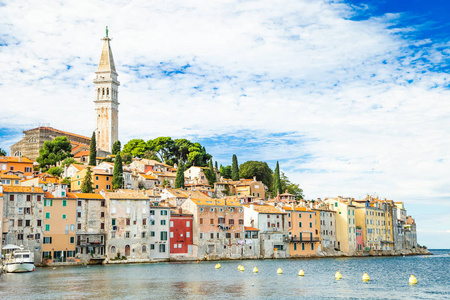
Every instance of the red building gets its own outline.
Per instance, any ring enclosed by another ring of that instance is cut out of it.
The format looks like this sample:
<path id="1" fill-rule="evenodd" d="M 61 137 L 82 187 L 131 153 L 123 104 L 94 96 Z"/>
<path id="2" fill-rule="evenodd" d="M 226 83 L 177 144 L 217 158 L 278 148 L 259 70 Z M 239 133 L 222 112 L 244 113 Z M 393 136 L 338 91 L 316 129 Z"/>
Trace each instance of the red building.
<path id="1" fill-rule="evenodd" d="M 192 229 L 193 215 L 182 212 L 181 208 L 171 211 L 170 222 L 170 254 L 192 254 L 192 243 L 193 245 Z"/>
<path id="2" fill-rule="evenodd" d="M 363 242 L 362 229 L 360 228 L 356 228 L 356 237 L 357 247 L 357 251 L 363 251 Z"/>

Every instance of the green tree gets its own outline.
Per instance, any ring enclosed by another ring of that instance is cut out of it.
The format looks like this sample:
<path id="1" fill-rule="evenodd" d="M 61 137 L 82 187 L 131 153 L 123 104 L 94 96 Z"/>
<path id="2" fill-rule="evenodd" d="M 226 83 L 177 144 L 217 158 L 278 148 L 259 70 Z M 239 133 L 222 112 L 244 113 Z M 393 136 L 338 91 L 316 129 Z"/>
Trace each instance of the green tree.
<path id="1" fill-rule="evenodd" d="M 234 154 L 232 158 L 231 174 L 232 180 L 236 181 L 240 179 L 239 176 L 239 167 L 238 163 L 237 156 Z"/>
<path id="2" fill-rule="evenodd" d="M 250 179 L 254 177 L 255 176 L 258 181 L 262 181 L 267 187 L 271 187 L 273 182 L 273 178 L 272 171 L 266 162 L 252 161 L 248 161 L 240 165 L 240 177 Z"/>
<path id="3" fill-rule="evenodd" d="M 7 152 L 1 148 L 0 149 L 0 156 L 6 156 L 7 154 Z"/>
<path id="4" fill-rule="evenodd" d="M 97 158 L 96 147 L 97 147 L 96 140 L 95 131 L 94 131 L 91 138 L 90 145 L 89 166 L 96 166 L 96 156 Z"/>
<path id="5" fill-rule="evenodd" d="M 120 153 L 121 149 L 121 143 L 118 139 L 116 142 L 114 142 L 112 149 L 112 155 L 118 155 Z"/>
<path id="6" fill-rule="evenodd" d="M 215 169 L 218 173 L 219 170 L 217 161 L 215 161 Z"/>
<path id="7" fill-rule="evenodd" d="M 124 153 L 122 154 L 121 155 L 122 161 L 126 163 L 124 164 L 130 164 L 132 161 L 132 157 L 130 153 Z"/>
<path id="8" fill-rule="evenodd" d="M 164 179 L 161 185 L 164 189 L 164 187 L 169 187 L 170 188 L 171 187 L 170 182 L 166 179 Z"/>
<path id="9" fill-rule="evenodd" d="M 230 179 L 232 178 L 231 171 L 231 166 L 229 165 L 225 167 L 221 166 L 220 171 L 220 173 L 223 178 Z"/>
<path id="10" fill-rule="evenodd" d="M 215 185 L 213 184 L 217 181 L 216 177 L 216 174 L 213 167 L 212 159 L 210 159 L 209 164 L 209 169 L 205 169 L 204 171 L 208 181 L 209 185 Z"/>
<path id="11" fill-rule="evenodd" d="M 48 173 L 56 177 L 60 177 L 63 172 L 63 169 L 60 167 L 50 167 L 52 168 L 48 169 L 47 173 Z"/>
<path id="12" fill-rule="evenodd" d="M 131 140 L 125 144 L 121 153 L 123 154 L 128 153 L 133 157 L 141 157 L 144 155 L 145 151 L 150 150 L 145 141 L 141 139 L 133 139 Z"/>
<path id="13" fill-rule="evenodd" d="M 39 164 L 40 168 L 44 171 L 53 166 L 56 166 L 56 163 L 65 159 L 71 156 L 71 151 L 72 149 L 70 141 L 64 136 L 59 136 L 52 140 L 53 141 L 48 141 L 44 142 L 43 147 L 39 151 L 39 157 L 36 159 Z"/>
<path id="14" fill-rule="evenodd" d="M 178 163 L 176 176 L 175 183 L 175 187 L 176 189 L 180 188 L 184 188 L 185 187 L 184 182 L 185 184 L 184 175 L 184 167 L 182 163 L 181 158 Z"/>
<path id="15" fill-rule="evenodd" d="M 68 157 L 64 159 L 61 164 L 62 164 L 62 167 L 69 166 L 72 164 L 77 163 L 73 157 Z"/>
<path id="16" fill-rule="evenodd" d="M 155 155 L 159 158 L 160 161 L 165 162 L 171 160 L 172 166 L 174 163 L 173 159 L 174 157 L 174 152 L 175 144 L 171 137 L 159 137 L 151 141 L 146 142 L 150 150 L 154 151 Z"/>
<path id="17" fill-rule="evenodd" d="M 123 186 L 123 169 L 122 160 L 120 155 L 117 155 L 115 158 L 114 164 L 113 177 L 112 183 L 113 189 L 117 189 Z"/>
<path id="18" fill-rule="evenodd" d="M 283 192 L 280 179 L 280 175 L 279 162 L 277 161 L 276 167 L 273 176 L 273 187 L 272 192 L 273 190 L 273 196 L 275 196 L 279 193 L 280 194 L 284 193 Z"/>
<path id="19" fill-rule="evenodd" d="M 81 187 L 81 192 L 84 193 L 93 193 L 94 191 L 92 179 L 92 174 L 91 169 L 92 168 L 88 167 L 84 178 Z"/>
<path id="20" fill-rule="evenodd" d="M 280 181 L 281 185 L 281 189 L 284 191 L 288 191 L 288 193 L 295 195 L 297 201 L 298 200 L 303 199 L 304 195 L 303 194 L 303 190 L 298 186 L 300 185 L 290 182 L 289 178 L 282 172 L 281 171 Z"/>

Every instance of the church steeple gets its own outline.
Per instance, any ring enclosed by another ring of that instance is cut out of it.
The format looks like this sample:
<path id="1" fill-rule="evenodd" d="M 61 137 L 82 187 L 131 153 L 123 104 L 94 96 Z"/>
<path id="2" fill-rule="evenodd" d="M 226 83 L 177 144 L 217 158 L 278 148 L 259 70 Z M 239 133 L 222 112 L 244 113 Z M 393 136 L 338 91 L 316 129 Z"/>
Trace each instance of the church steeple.
<path id="1" fill-rule="evenodd" d="M 97 129 L 96 127 L 97 139 L 97 149 L 112 153 L 111 152 L 113 143 L 118 140 L 118 88 L 120 84 L 117 78 L 118 74 L 117 74 L 113 57 L 110 45 L 111 40 L 108 35 L 108 27 L 106 27 L 106 35 L 103 39 L 103 46 L 99 63 L 94 81 L 96 89 L 96 97 L 94 101 L 96 109 Z"/>

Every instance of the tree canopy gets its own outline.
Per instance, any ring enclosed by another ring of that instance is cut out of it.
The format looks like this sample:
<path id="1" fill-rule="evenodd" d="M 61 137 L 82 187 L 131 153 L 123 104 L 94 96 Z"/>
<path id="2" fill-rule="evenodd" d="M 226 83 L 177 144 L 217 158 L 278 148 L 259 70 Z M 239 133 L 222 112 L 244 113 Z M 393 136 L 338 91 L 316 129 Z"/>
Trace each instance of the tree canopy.
<path id="1" fill-rule="evenodd" d="M 56 177 L 60 177 L 64 170 L 60 167 L 52 167 L 48 169 L 47 173 L 48 173 Z"/>
<path id="2" fill-rule="evenodd" d="M 184 167 L 181 161 L 182 160 L 179 160 L 177 168 L 177 170 L 175 182 L 175 187 L 176 189 L 180 188 L 184 188 L 185 187 L 184 178 Z"/>
<path id="3" fill-rule="evenodd" d="M 272 190 L 275 197 L 278 193 L 281 194 L 283 193 L 280 176 L 280 172 L 278 160 L 276 166 L 273 176 L 273 188 Z"/>
<path id="4" fill-rule="evenodd" d="M 240 165 L 239 173 L 241 178 L 251 179 L 255 176 L 258 181 L 262 181 L 268 188 L 272 187 L 273 178 L 272 171 L 266 162 L 252 161 L 248 161 Z"/>
<path id="5" fill-rule="evenodd" d="M 298 200 L 303 199 L 304 195 L 303 196 L 303 191 L 299 186 L 299 184 L 292 183 L 288 178 L 282 171 L 281 174 L 280 179 L 281 187 L 282 191 L 283 189 L 283 193 L 286 191 L 288 191 L 288 193 L 295 195 L 296 200 Z"/>
<path id="6" fill-rule="evenodd" d="M 53 141 L 48 141 L 44 142 L 43 147 L 39 151 L 39 157 L 36 159 L 39 164 L 40 168 L 44 170 L 44 171 L 53 166 L 56 166 L 56 163 L 65 159 L 71 156 L 72 147 L 70 142 L 66 136 L 59 136 L 52 140 Z"/>
<path id="7" fill-rule="evenodd" d="M 93 193 L 94 191 L 93 185 L 91 168 L 89 167 L 88 166 L 86 174 L 83 180 L 81 187 L 81 192 L 84 193 Z"/>
<path id="8" fill-rule="evenodd" d="M 6 156 L 7 152 L 6 154 L 6 151 L 1 148 L 0 149 L 0 156 Z"/>
<path id="9" fill-rule="evenodd" d="M 133 157 L 153 159 L 173 166 L 180 159 L 186 169 L 193 165 L 198 166 L 207 166 L 208 162 L 212 156 L 206 152 L 206 149 L 199 143 L 193 143 L 186 139 L 176 139 L 174 140 L 170 137 L 160 137 L 146 142 L 141 139 L 134 139 L 125 144 L 122 151 L 122 155 L 128 153 Z"/>
<path id="10" fill-rule="evenodd" d="M 220 171 L 220 173 L 223 178 L 230 179 L 232 178 L 231 171 L 231 166 L 229 165 L 225 167 L 224 168 L 221 164 Z"/>
<path id="11" fill-rule="evenodd" d="M 117 155 L 115 158 L 113 173 L 113 177 L 112 181 L 113 189 L 121 188 L 123 185 L 123 169 L 122 160 L 120 155 Z"/>
<path id="12" fill-rule="evenodd" d="M 209 164 L 209 168 L 204 170 L 205 174 L 205 175 L 207 178 L 209 185 L 214 185 L 214 184 L 217 180 L 215 171 L 213 167 L 212 159 L 210 159 Z"/>

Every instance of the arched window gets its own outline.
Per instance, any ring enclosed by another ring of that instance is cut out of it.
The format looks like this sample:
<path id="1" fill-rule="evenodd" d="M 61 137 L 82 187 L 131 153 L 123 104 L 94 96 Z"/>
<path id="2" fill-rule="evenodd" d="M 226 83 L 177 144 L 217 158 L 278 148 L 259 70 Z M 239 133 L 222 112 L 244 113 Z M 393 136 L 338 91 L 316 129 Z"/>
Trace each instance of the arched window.
<path id="1" fill-rule="evenodd" d="M 98 89 L 98 93 L 97 98 L 100 98 L 101 93 L 101 89 L 99 87 Z"/>
<path id="2" fill-rule="evenodd" d="M 106 91 L 106 95 L 109 96 L 109 88 L 107 88 Z"/>
<path id="3" fill-rule="evenodd" d="M 21 151 L 16 151 L 14 154 L 14 156 L 22 156 L 22 155 Z"/>
<path id="4" fill-rule="evenodd" d="M 115 246 L 111 246 L 111 253 L 115 253 L 116 251 L 116 247 Z"/>
<path id="5" fill-rule="evenodd" d="M 36 143 L 37 141 L 35 137 L 31 137 L 29 140 L 29 143 Z"/>
<path id="6" fill-rule="evenodd" d="M 131 246 L 127 245 L 125 247 L 125 255 L 126 257 L 130 256 L 130 247 Z"/>
<path id="7" fill-rule="evenodd" d="M 102 92 L 103 97 L 105 94 L 105 89 L 103 87 Z"/>
<path id="8" fill-rule="evenodd" d="M 146 251 L 146 245 L 143 245 L 142 248 L 142 253 L 145 253 Z"/>

